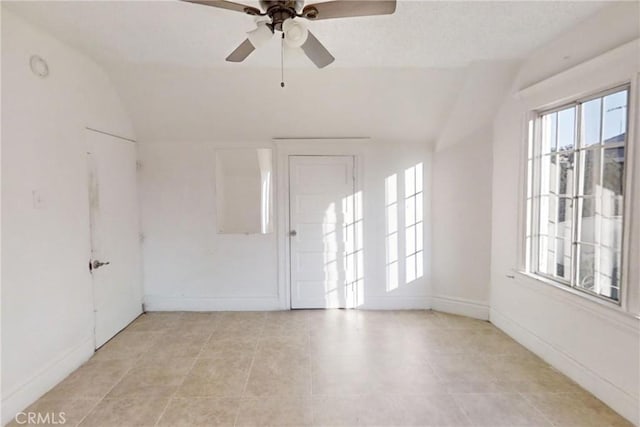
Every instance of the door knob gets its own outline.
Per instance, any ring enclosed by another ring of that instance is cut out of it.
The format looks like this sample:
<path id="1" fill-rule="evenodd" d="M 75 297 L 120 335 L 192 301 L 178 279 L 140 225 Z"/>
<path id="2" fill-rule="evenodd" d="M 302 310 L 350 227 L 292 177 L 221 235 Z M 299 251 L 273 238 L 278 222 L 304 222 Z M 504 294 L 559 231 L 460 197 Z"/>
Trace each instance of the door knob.
<path id="1" fill-rule="evenodd" d="M 289 234 L 292 238 L 293 237 L 297 236 L 297 231 L 295 230 L 291 230 Z"/>
<path id="2" fill-rule="evenodd" d="M 99 268 L 102 266 L 110 264 L 110 262 L 102 262 L 98 260 L 94 260 L 91 265 L 92 270 L 94 270 Z"/>

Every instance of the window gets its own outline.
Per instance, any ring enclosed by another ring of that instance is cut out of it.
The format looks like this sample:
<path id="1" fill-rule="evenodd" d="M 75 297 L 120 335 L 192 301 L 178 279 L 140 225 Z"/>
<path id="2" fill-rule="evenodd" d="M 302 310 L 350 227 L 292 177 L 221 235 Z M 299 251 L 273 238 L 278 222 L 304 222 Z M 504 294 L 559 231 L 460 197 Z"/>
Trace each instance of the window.
<path id="1" fill-rule="evenodd" d="M 611 90 L 553 110 L 540 113 L 529 129 L 527 208 L 527 271 L 567 286 L 618 302 L 620 298 L 622 255 L 625 159 L 627 132 L 629 87 Z"/>

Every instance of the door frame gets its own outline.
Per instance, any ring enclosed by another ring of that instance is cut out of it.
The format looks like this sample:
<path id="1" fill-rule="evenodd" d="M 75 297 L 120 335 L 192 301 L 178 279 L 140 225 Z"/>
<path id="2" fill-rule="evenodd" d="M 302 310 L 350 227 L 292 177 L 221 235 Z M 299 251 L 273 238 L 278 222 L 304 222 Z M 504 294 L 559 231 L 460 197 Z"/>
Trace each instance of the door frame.
<path id="1" fill-rule="evenodd" d="M 277 176 L 276 181 L 276 215 L 277 221 L 276 226 L 278 253 L 278 298 L 282 309 L 291 311 L 290 241 L 289 236 L 290 214 L 289 191 L 289 156 L 354 156 L 354 188 L 356 192 L 362 191 L 362 202 L 364 206 L 365 195 L 363 191 L 365 154 L 368 143 L 372 143 L 370 138 L 334 138 L 322 139 L 316 138 L 314 139 L 274 139 Z"/>
<path id="2" fill-rule="evenodd" d="M 98 134 L 113 138 L 113 143 L 126 144 L 133 144 L 137 151 L 137 141 L 133 139 L 125 137 L 112 133 L 85 126 L 84 131 L 84 141 L 86 152 L 87 178 L 87 195 L 89 222 L 89 233 L 88 252 L 89 265 L 94 261 L 94 214 L 92 206 L 92 199 L 95 195 L 92 188 L 97 170 L 96 159 L 91 151 L 90 135 Z M 92 335 L 94 351 L 110 341 L 115 335 L 111 337 L 104 343 L 97 347 L 97 339 L 96 330 L 98 322 L 97 317 L 97 308 L 95 290 L 95 281 L 92 270 L 90 269 L 89 277 L 91 286 L 93 331 Z M 144 293 L 143 286 L 142 265 L 140 263 L 137 295 L 140 306 L 140 313 L 128 323 L 126 327 L 144 312 Z M 140 235 L 141 230 L 140 215 L 140 207 L 138 203 L 138 216 L 136 220 L 138 224 L 138 232 Z M 137 248 L 140 254 L 140 260 L 142 263 L 142 249 L 139 235 L 137 239 L 138 244 Z M 137 174 L 138 164 L 138 159 L 136 154 L 136 193 L 138 190 L 138 178 Z"/>

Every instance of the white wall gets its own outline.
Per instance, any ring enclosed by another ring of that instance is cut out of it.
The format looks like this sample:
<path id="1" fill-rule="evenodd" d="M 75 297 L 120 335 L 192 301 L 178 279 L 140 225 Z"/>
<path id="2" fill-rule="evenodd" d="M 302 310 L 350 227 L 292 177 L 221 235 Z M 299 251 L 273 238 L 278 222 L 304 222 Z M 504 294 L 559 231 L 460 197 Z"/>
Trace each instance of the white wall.
<path id="1" fill-rule="evenodd" d="M 146 308 L 150 310 L 178 309 L 205 310 L 234 309 L 278 309 L 277 266 L 276 238 L 274 234 L 218 234 L 215 203 L 215 148 L 230 145 L 181 142 L 173 143 L 139 143 L 139 160 L 142 165 L 139 175 L 143 240 L 143 261 L 145 301 Z M 267 148 L 272 144 L 268 142 L 256 147 Z"/>
<path id="2" fill-rule="evenodd" d="M 432 307 L 438 310 L 485 319 L 489 318 L 489 288 L 490 280 L 492 155 L 493 119 L 513 81 L 517 63 L 513 61 L 477 62 L 468 66 L 460 91 L 438 138 L 433 156 L 433 248 L 432 255 L 433 277 Z"/>
<path id="3" fill-rule="evenodd" d="M 289 309 L 287 290 L 279 276 L 278 235 L 287 233 L 289 228 L 279 227 L 271 234 L 217 234 L 216 229 L 215 186 L 215 150 L 219 147 L 249 146 L 277 148 L 270 142 L 247 144 L 200 143 L 176 141 L 172 143 L 139 143 L 141 210 L 142 214 L 145 304 L 148 310 L 218 310 Z M 384 178 L 396 172 L 400 177 L 406 169 L 420 162 L 424 163 L 426 177 L 430 176 L 429 150 L 425 144 L 371 142 L 362 144 L 364 217 L 365 229 L 365 289 L 362 308 L 406 308 L 427 307 L 429 258 L 425 251 L 425 276 L 408 284 L 403 284 L 393 291 L 387 291 L 385 267 L 385 225 Z M 330 149 L 326 141 L 315 146 L 337 155 L 343 148 Z M 425 241 L 428 242 L 428 227 L 425 227 Z M 428 179 L 424 190 L 428 199 Z M 301 150 L 299 154 L 308 154 L 309 150 Z M 429 224 L 428 215 L 424 223 Z"/>
<path id="4" fill-rule="evenodd" d="M 640 322 L 638 318 L 638 294 L 640 279 L 637 266 L 640 259 L 638 248 L 640 237 L 639 211 L 640 187 L 638 169 L 640 158 L 638 131 L 638 91 L 633 92 L 636 111 L 631 117 L 636 135 L 629 143 L 635 164 L 631 171 L 633 186 L 627 187 L 628 196 L 634 205 L 629 217 L 631 250 L 627 262 L 631 267 L 626 275 L 629 294 L 626 307 L 613 308 L 541 282 L 519 273 L 521 268 L 522 198 L 524 187 L 522 158 L 525 145 L 526 112 L 560 100 L 567 100 L 630 80 L 637 84 L 640 44 L 623 45 L 640 35 L 638 3 L 625 3 L 606 9 L 536 52 L 524 63 L 510 97 L 504 103 L 494 121 L 493 170 L 493 201 L 491 279 L 491 321 L 560 370 L 571 377 L 614 409 L 636 424 L 640 423 L 638 403 L 640 398 Z M 532 82 L 540 83 L 521 91 Z"/>
<path id="5" fill-rule="evenodd" d="M 433 305 L 435 309 L 486 319 L 489 315 L 490 252 L 491 246 L 491 206 L 492 134 L 490 126 L 476 131 L 472 138 L 434 153 L 433 180 L 433 251 L 432 255 L 433 271 Z"/>
<path id="6" fill-rule="evenodd" d="M 90 275 L 87 267 L 90 254 L 85 126 L 131 137 L 132 127 L 107 76 L 95 63 L 26 23 L 3 8 L 2 13 L 2 341 L 2 419 L 4 423 L 79 366 L 93 351 L 93 310 Z M 32 54 L 38 54 L 48 61 L 50 76 L 42 79 L 31 73 L 28 62 Z M 36 208 L 33 201 L 33 191 L 37 191 L 43 203 Z"/>

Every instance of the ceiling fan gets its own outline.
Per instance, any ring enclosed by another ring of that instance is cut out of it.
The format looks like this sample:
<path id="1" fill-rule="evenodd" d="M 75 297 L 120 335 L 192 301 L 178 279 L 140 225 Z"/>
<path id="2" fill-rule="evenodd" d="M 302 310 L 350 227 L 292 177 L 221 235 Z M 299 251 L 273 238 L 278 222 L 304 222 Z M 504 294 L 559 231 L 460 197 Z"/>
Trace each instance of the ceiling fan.
<path id="1" fill-rule="evenodd" d="M 335 59 L 316 37 L 296 18 L 304 18 L 308 20 L 317 20 L 390 14 L 394 13 L 396 8 L 396 0 L 335 0 L 312 4 L 304 6 L 304 0 L 260 0 L 261 9 L 225 0 L 183 0 L 183 1 L 240 12 L 253 16 L 266 18 L 257 20 L 257 28 L 248 33 L 248 38 L 237 47 L 225 60 L 232 62 L 242 62 L 258 47 L 267 41 L 278 31 L 283 33 L 282 37 L 289 46 L 300 47 L 309 58 L 319 69 L 331 64 Z"/>

